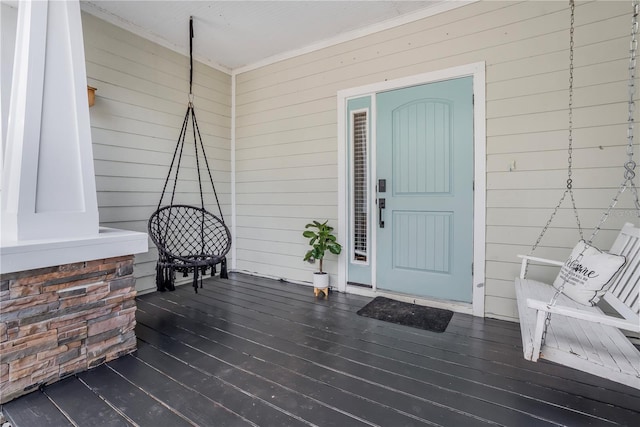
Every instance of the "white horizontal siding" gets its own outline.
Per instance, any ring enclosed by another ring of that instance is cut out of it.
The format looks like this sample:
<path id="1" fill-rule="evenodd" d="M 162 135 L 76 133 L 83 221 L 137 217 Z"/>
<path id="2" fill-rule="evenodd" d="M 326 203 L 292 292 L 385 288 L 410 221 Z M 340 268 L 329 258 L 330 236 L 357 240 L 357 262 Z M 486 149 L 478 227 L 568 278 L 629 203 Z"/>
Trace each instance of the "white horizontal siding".
<path id="1" fill-rule="evenodd" d="M 487 163 L 487 241 L 486 314 L 496 318 L 517 319 L 512 279 L 520 271 L 516 253 L 527 252 L 561 194 L 566 178 L 568 55 L 568 33 L 569 17 L 567 2 L 478 2 L 432 17 L 279 62 L 237 75 L 236 92 L 237 119 L 236 140 L 238 269 L 309 282 L 308 265 L 302 261 L 306 243 L 301 234 L 304 223 L 312 219 L 328 219 L 337 226 L 336 94 L 338 90 L 480 61 L 486 61 Z M 576 6 L 574 104 L 574 178 L 577 200 L 586 229 L 594 225 L 620 182 L 626 132 L 626 85 L 630 7 L 628 2 L 581 2 Z M 540 254 L 563 258 L 576 241 L 571 211 L 563 208 L 540 249 Z M 606 248 L 615 237 L 615 229 L 630 218 L 631 202 L 627 199 L 621 201 L 597 243 Z M 270 249 L 264 247 L 265 236 L 278 243 Z M 269 236 L 253 233 L 258 229 L 269 229 Z M 550 271 L 538 271 L 548 279 Z"/>
<path id="2" fill-rule="evenodd" d="M 132 34 L 87 14 L 82 14 L 83 21 L 88 83 L 97 88 L 95 105 L 90 109 L 100 221 L 101 225 L 146 232 L 148 219 L 157 206 L 187 107 L 189 66 L 188 58 Z M 225 218 L 230 224 L 231 180 L 230 173 L 231 77 L 196 61 L 194 65 L 194 104 L 200 130 Z M 176 202 L 200 205 L 200 198 L 193 150 L 185 150 L 178 180 Z M 138 291 L 155 290 L 155 266 L 157 251 L 150 241 L 150 252 L 136 256 L 135 272 Z M 205 172 L 203 186 L 206 207 L 214 213 L 218 213 L 213 193 Z M 163 200 L 168 201 L 173 181 L 169 181 L 169 194 Z"/>

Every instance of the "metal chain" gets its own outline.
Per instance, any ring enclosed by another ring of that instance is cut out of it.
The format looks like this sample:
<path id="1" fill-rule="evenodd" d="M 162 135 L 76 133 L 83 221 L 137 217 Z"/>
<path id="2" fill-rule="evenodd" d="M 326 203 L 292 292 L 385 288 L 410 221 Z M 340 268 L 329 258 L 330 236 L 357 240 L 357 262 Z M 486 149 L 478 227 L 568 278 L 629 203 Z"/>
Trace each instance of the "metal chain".
<path id="1" fill-rule="evenodd" d="M 638 190 L 633 181 L 636 175 L 635 170 L 637 165 L 634 159 L 634 145 L 635 81 L 636 76 L 638 43 L 637 39 L 638 27 L 638 16 L 640 12 L 640 0 L 632 0 L 633 7 L 630 49 L 628 93 L 629 97 L 628 102 L 627 156 L 627 160 L 624 165 L 624 180 L 606 211 L 605 211 L 590 237 L 587 243 L 591 244 L 617 204 L 621 196 L 627 188 L 631 188 L 634 196 L 634 203 L 640 217 L 640 202 L 638 194 Z M 558 205 L 555 209 L 550 220 L 545 227 L 542 234 L 545 232 L 567 194 L 570 193 L 576 217 L 579 222 L 571 189 L 572 185 L 571 175 L 572 161 L 572 122 L 573 54 L 574 6 L 574 1 L 570 0 L 571 9 L 570 50 L 570 79 L 569 102 L 569 160 L 567 187 Z M 559 296 L 564 290 L 568 277 L 565 277 L 563 283 L 556 291 L 547 306 L 551 307 L 555 305 Z M 547 312 L 542 337 L 542 344 L 544 344 L 551 319 L 551 313 Z M 539 237 L 534 248 L 539 244 L 541 237 Z M 582 257 L 586 247 L 578 257 Z"/>
<path id="2" fill-rule="evenodd" d="M 535 251 L 558 212 L 567 195 L 570 195 L 573 210 L 581 239 L 583 239 L 583 232 L 577 209 L 573 192 L 572 168 L 573 158 L 573 94 L 574 72 L 574 40 L 575 18 L 575 4 L 574 0 L 570 0 L 570 29 L 569 58 L 569 82 L 568 123 L 568 159 L 566 188 L 552 214 L 540 234 L 536 242 L 530 251 L 530 255 Z M 544 345 L 547 333 L 551 320 L 551 313 L 547 311 L 540 345 Z M 554 306 L 564 287 L 564 282 L 556 292 L 547 306 Z M 528 263 L 525 269 L 525 275 L 528 270 Z"/>
<path id="3" fill-rule="evenodd" d="M 574 32 L 575 10 L 575 5 L 574 0 L 570 0 L 570 32 L 569 55 L 569 68 L 568 119 L 568 163 L 566 188 L 570 191 L 572 188 L 572 163 L 573 133 L 573 93 L 574 71 Z"/>
<path id="4" fill-rule="evenodd" d="M 549 227 L 553 221 L 569 191 L 569 189 L 565 189 L 565 190 L 554 210 L 551 215 L 531 249 L 528 255 L 532 255 L 537 248 Z"/>
<path id="5" fill-rule="evenodd" d="M 636 164 L 634 160 L 634 132 L 635 92 L 636 64 L 636 59 L 638 44 L 637 38 L 638 26 L 638 15 L 640 11 L 640 0 L 633 0 L 633 9 L 631 35 L 630 49 L 629 70 L 628 97 L 629 95 L 628 108 L 628 128 L 627 137 L 628 141 L 627 150 L 628 161 L 625 165 L 625 179 L 632 180 L 635 176 L 635 171 Z"/>
<path id="6" fill-rule="evenodd" d="M 640 216 L 640 202 L 637 188 L 634 183 L 636 163 L 634 157 L 635 92 L 635 84 L 637 65 L 637 55 L 638 45 L 637 36 L 639 23 L 638 22 L 638 16 L 640 12 L 640 0 L 632 0 L 633 12 L 631 26 L 631 35 L 629 61 L 628 100 L 628 118 L 626 160 L 624 164 L 624 179 L 617 192 L 606 211 L 602 215 L 598 224 L 587 242 L 591 243 L 597 235 L 617 204 L 621 195 L 627 188 L 631 188 L 638 216 Z"/>
<path id="7" fill-rule="evenodd" d="M 545 318 L 545 322 L 542 335 L 541 342 L 541 346 L 545 344 L 547 332 L 550 325 L 551 317 L 551 313 L 549 312 L 548 311 Z"/>
<path id="8" fill-rule="evenodd" d="M 640 201 L 637 188 L 634 183 L 636 163 L 634 160 L 634 137 L 635 89 L 635 84 L 637 65 L 637 53 L 638 45 L 637 36 L 639 23 L 638 22 L 638 16 L 640 12 L 640 0 L 633 0 L 633 7 L 632 24 L 630 50 L 629 75 L 629 103 L 628 107 L 629 111 L 628 120 L 628 135 L 627 154 L 628 160 L 625 164 L 625 180 L 630 186 L 632 191 L 637 212 L 640 218 Z"/>
<path id="9" fill-rule="evenodd" d="M 581 239 L 583 239 L 583 232 L 573 192 L 572 168 L 573 156 L 573 97 L 574 75 L 574 39 L 575 17 L 575 5 L 574 0 L 570 0 L 570 26 L 569 31 L 570 35 L 569 48 L 569 78 L 568 125 L 568 138 L 567 163 L 568 161 L 566 188 L 560 199 L 531 249 L 528 255 L 532 255 L 538 247 L 551 224 L 556 216 L 566 197 L 569 193 L 578 229 Z M 528 263 L 525 269 L 525 276 L 528 271 Z"/>
<path id="10" fill-rule="evenodd" d="M 570 0 L 570 32 L 569 55 L 569 100 L 568 109 L 569 113 L 568 140 L 568 156 L 567 179 L 566 187 L 570 196 L 572 207 L 581 240 L 583 237 L 583 231 L 576 204 L 572 186 L 573 162 L 573 105 L 574 83 L 574 41 L 575 19 L 575 4 L 574 0 Z"/>

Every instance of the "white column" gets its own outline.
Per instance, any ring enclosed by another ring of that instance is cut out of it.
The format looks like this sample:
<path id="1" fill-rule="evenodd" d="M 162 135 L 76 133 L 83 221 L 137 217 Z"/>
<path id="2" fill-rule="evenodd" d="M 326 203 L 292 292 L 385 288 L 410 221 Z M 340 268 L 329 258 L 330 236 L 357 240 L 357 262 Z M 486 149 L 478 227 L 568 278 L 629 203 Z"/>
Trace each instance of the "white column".
<path id="1" fill-rule="evenodd" d="M 85 62 L 79 1 L 63 1 L 27 0 L 19 2 L 15 60 L 13 75 L 2 183 L 2 216 L 1 221 L 2 243 L 48 239 L 72 239 L 94 237 L 99 233 L 97 203 L 87 96 Z"/>
<path id="2" fill-rule="evenodd" d="M 0 274 L 145 252 L 149 249 L 146 233 L 99 227 L 99 223 L 89 118 L 85 64 L 80 8 L 78 0 L 23 0 L 19 2 L 15 57 L 8 122 L 1 197 Z"/>
<path id="3" fill-rule="evenodd" d="M 6 143 L 6 137 L 8 118 L 8 111 L 13 68 L 15 45 L 15 39 L 17 24 L 17 8 L 12 7 L 5 3 L 0 2 L 0 101 L 0 133 L 2 150 L 0 150 L 0 171 L 4 155 L 4 150 Z M 0 187 L 2 187 L 1 180 L 0 175 Z"/>

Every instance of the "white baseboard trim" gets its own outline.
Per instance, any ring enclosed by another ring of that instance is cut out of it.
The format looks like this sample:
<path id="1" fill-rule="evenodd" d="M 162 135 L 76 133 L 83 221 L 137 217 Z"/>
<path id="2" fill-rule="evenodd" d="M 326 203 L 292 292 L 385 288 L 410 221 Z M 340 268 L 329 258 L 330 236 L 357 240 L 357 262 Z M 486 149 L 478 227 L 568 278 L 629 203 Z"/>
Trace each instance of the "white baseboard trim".
<path id="1" fill-rule="evenodd" d="M 229 273 L 237 273 L 244 274 L 256 277 L 264 278 L 273 280 L 282 281 L 289 283 L 313 287 L 313 283 L 311 282 L 299 281 L 281 277 L 263 274 L 255 272 L 248 271 L 244 270 L 234 269 L 229 271 Z M 337 288 L 333 288 L 333 286 L 329 286 L 334 290 L 337 290 Z"/>

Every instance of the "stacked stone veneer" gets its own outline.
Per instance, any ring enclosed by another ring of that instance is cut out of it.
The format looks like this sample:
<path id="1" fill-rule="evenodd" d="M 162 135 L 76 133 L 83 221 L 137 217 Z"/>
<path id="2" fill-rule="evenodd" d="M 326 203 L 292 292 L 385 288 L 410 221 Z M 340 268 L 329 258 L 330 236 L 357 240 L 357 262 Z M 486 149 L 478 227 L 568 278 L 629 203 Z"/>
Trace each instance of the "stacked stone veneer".
<path id="1" fill-rule="evenodd" d="M 51 383 L 72 374 L 80 372 L 133 351 L 136 347 L 135 327 L 135 279 L 133 275 L 133 256 L 124 256 L 6 274 L 0 277 L 0 403 L 4 403 L 14 398 L 27 393 L 41 385 Z"/>

